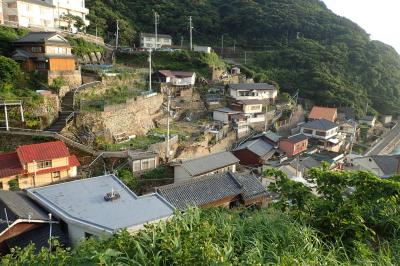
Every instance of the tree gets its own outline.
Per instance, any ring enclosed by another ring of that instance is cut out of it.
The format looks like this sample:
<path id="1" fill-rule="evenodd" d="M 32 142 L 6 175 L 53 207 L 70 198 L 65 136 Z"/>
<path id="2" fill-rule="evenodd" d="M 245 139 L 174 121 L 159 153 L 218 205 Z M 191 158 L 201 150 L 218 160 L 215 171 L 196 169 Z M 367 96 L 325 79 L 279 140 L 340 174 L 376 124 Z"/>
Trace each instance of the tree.
<path id="1" fill-rule="evenodd" d="M 20 81 L 23 75 L 19 65 L 17 62 L 9 58 L 2 56 L 0 56 L 0 89 L 1 89 L 7 84 L 11 84 L 13 85 Z"/>
<path id="2" fill-rule="evenodd" d="M 13 191 L 17 191 L 20 190 L 19 185 L 18 179 L 13 179 L 8 181 L 9 189 L 9 190 Z"/>
<path id="3" fill-rule="evenodd" d="M 135 191 L 138 189 L 139 185 L 137 178 L 134 176 L 130 169 L 126 168 L 124 168 L 118 171 L 118 176 L 121 181 L 130 189 L 133 191 Z"/>

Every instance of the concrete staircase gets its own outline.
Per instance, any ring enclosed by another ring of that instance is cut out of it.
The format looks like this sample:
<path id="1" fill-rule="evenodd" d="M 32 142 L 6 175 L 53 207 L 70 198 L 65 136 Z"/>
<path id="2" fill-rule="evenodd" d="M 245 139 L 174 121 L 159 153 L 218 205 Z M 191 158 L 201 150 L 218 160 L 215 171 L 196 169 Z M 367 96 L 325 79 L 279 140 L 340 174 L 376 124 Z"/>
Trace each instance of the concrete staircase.
<path id="1" fill-rule="evenodd" d="M 66 125 L 69 119 L 73 118 L 74 108 L 73 110 L 74 94 L 74 90 L 71 91 L 65 94 L 61 101 L 61 111 L 59 114 L 58 118 L 47 128 L 44 130 L 58 133 L 62 131 L 62 130 Z"/>

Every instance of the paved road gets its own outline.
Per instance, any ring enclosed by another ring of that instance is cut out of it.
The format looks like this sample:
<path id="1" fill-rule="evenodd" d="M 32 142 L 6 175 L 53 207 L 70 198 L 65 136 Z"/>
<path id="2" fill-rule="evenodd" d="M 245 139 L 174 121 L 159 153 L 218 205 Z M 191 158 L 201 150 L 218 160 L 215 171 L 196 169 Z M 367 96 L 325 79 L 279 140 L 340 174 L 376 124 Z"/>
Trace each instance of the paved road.
<path id="1" fill-rule="evenodd" d="M 394 128 L 383 137 L 383 139 L 378 142 L 378 143 L 365 153 L 366 156 L 388 153 L 385 149 L 390 146 L 393 145 L 394 142 L 398 142 L 400 138 L 400 127 L 399 122 L 398 120 Z"/>

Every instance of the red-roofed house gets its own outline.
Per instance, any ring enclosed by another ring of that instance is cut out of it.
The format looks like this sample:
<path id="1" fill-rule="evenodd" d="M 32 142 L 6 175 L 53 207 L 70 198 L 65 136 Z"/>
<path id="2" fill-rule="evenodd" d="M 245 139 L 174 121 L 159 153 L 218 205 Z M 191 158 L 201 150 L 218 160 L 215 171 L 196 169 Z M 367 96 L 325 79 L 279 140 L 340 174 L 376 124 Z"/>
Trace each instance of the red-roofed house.
<path id="1" fill-rule="evenodd" d="M 68 149 L 64 143 L 59 141 L 19 146 L 15 152 L 0 154 L 0 189 L 9 190 L 9 182 L 12 180 L 17 180 L 20 189 L 46 185 L 55 182 L 65 179 L 75 177 L 77 176 L 77 168 L 80 164 L 75 155 L 70 155 Z"/>
<path id="2" fill-rule="evenodd" d="M 314 106 L 311 111 L 308 118 L 310 119 L 308 120 L 314 120 L 325 119 L 332 122 L 335 122 L 337 118 L 337 108 L 330 108 L 326 107 Z"/>

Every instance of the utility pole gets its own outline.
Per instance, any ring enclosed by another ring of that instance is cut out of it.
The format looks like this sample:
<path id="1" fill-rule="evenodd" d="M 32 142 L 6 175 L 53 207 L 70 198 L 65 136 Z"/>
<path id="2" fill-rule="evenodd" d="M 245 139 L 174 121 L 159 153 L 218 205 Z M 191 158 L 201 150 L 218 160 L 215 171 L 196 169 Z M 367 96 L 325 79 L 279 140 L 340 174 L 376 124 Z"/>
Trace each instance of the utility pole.
<path id="1" fill-rule="evenodd" d="M 149 49 L 149 60 L 148 58 L 149 64 L 149 91 L 151 94 L 152 90 L 152 51 L 153 50 Z"/>
<path id="2" fill-rule="evenodd" d="M 190 36 L 190 51 L 194 50 L 193 49 L 193 31 L 192 33 L 193 29 L 192 20 L 192 16 L 189 16 L 189 20 Z"/>
<path id="3" fill-rule="evenodd" d="M 155 28 L 155 48 L 153 49 L 157 50 L 158 46 L 158 28 L 159 20 L 159 16 L 157 12 L 154 12 L 154 18 L 155 22 L 154 20 Z"/>
<path id="4" fill-rule="evenodd" d="M 117 19 L 116 24 L 116 38 L 115 49 L 117 52 L 118 47 L 119 35 L 119 22 Z"/>
<path id="5" fill-rule="evenodd" d="M 9 127 L 8 114 L 7 106 L 8 105 L 4 104 L 5 119 L 6 125 L 6 130 L 9 131 Z"/>
<path id="6" fill-rule="evenodd" d="M 267 132 L 268 128 L 268 104 L 266 104 L 265 117 L 264 133 L 265 132 Z"/>
<path id="7" fill-rule="evenodd" d="M 167 91 L 167 128 L 166 151 L 166 159 L 167 163 L 169 161 L 170 153 L 170 104 L 171 92 L 169 88 Z"/>
<path id="8" fill-rule="evenodd" d="M 235 54 L 236 50 L 236 40 L 234 40 L 233 51 Z"/>
<path id="9" fill-rule="evenodd" d="M 96 40 L 97 42 L 98 34 L 98 30 L 97 25 L 96 23 L 95 32 Z"/>
<path id="10" fill-rule="evenodd" d="M 52 246 L 51 244 L 52 232 L 52 214 L 50 213 L 48 214 L 49 220 L 49 251 L 51 255 Z"/>
<path id="11" fill-rule="evenodd" d="M 221 58 L 223 58 L 224 50 L 224 36 L 222 33 L 221 43 L 222 41 L 221 52 Z"/>
<path id="12" fill-rule="evenodd" d="M 183 45 L 184 37 L 182 35 L 181 38 L 181 44 L 180 46 L 182 49 Z"/>
<path id="13" fill-rule="evenodd" d="M 244 55 L 245 53 L 245 66 L 247 63 L 247 52 L 245 50 Z"/>

